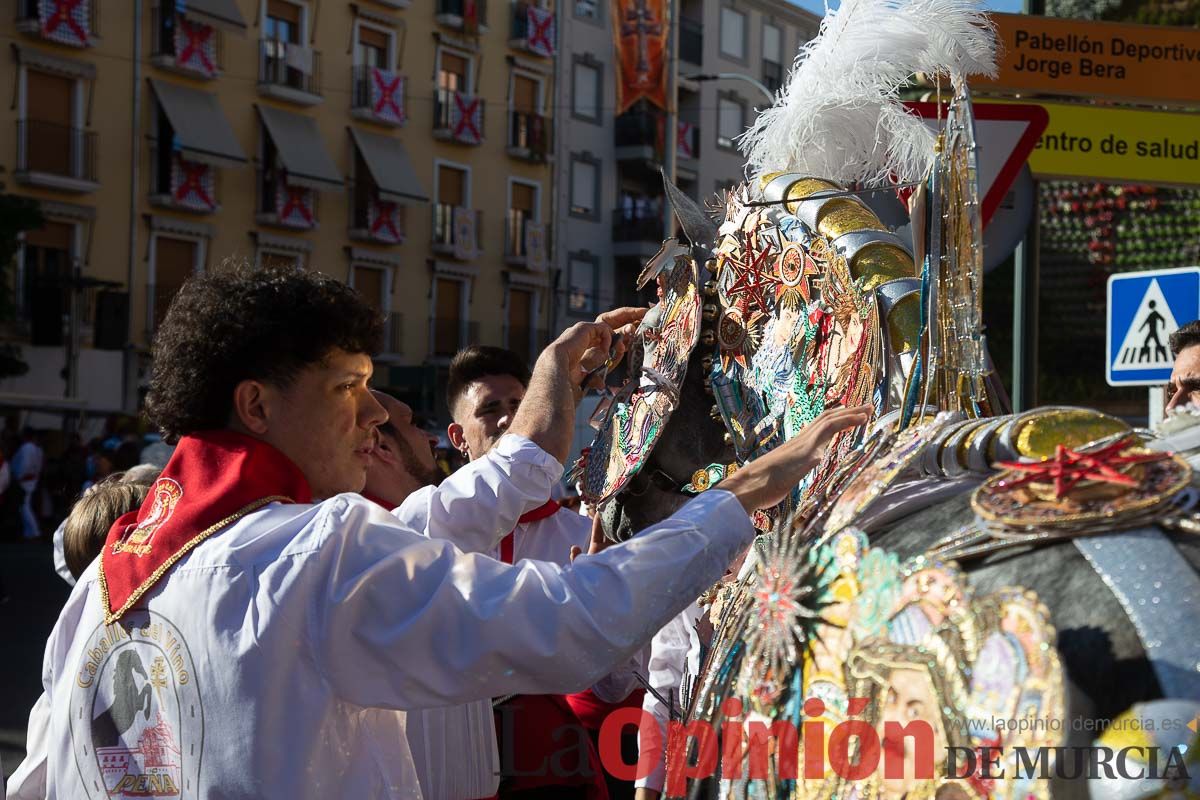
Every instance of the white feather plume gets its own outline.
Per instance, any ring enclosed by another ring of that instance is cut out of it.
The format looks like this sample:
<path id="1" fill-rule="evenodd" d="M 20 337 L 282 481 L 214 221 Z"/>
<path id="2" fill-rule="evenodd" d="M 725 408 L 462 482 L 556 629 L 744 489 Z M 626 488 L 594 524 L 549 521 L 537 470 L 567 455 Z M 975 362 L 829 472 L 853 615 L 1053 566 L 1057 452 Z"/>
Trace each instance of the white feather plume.
<path id="1" fill-rule="evenodd" d="M 772 107 L 762 112 L 739 141 L 751 175 L 785 171 L 843 182 L 873 185 L 922 179 L 933 159 L 934 134 L 916 117 L 904 109 L 898 92 L 915 73 L 948 74 L 955 80 L 974 74 L 996 75 L 996 46 L 993 27 L 975 0 L 842 0 L 840 7 L 827 12 L 817 37 L 800 49 L 787 84 Z"/>

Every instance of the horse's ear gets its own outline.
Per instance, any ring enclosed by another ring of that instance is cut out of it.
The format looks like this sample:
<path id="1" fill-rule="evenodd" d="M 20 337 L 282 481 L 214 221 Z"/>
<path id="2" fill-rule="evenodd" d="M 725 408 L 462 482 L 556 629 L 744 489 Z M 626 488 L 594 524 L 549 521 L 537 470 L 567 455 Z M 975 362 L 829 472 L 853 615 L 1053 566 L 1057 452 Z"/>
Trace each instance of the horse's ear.
<path id="1" fill-rule="evenodd" d="M 699 205 L 684 193 L 667 177 L 666 172 L 662 171 L 663 182 L 666 194 L 676 216 L 693 247 L 704 247 L 711 248 L 715 244 L 718 233 L 718 227 Z"/>

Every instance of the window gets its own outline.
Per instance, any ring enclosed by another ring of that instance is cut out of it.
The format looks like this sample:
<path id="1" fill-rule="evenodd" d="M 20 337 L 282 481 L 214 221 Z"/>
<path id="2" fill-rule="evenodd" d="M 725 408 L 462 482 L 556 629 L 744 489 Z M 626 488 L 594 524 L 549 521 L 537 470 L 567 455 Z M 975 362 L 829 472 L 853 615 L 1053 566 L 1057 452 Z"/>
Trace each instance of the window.
<path id="1" fill-rule="evenodd" d="M 364 266 L 354 266 L 352 269 L 351 284 L 369 306 L 385 314 L 389 309 L 386 274 L 384 269 Z"/>
<path id="2" fill-rule="evenodd" d="M 572 156 L 570 178 L 570 215 L 592 218 L 598 217 L 599 200 L 598 195 L 598 183 L 599 167 L 598 163 L 584 157 Z"/>
<path id="3" fill-rule="evenodd" d="M 522 74 L 514 73 L 512 77 L 511 98 L 512 109 L 516 112 L 526 114 L 538 114 L 541 109 L 540 97 L 541 93 L 541 81 Z"/>
<path id="4" fill-rule="evenodd" d="M 435 294 L 434 317 L 432 321 L 432 347 L 433 355 L 439 357 L 452 357 L 462 346 L 462 312 L 465 295 L 465 288 L 462 281 L 446 278 L 437 278 L 435 282 Z"/>
<path id="5" fill-rule="evenodd" d="M 437 77 L 437 87 L 439 91 L 469 93 L 470 65 L 470 58 L 444 50 L 439 54 L 439 65 Z"/>
<path id="6" fill-rule="evenodd" d="M 508 294 L 507 329 L 507 347 L 521 357 L 527 364 L 531 362 L 533 355 L 535 296 L 533 291 L 529 290 L 510 288 Z"/>
<path id="7" fill-rule="evenodd" d="M 47 221 L 40 229 L 28 231 L 25 235 L 20 275 L 22 312 L 24 317 L 30 320 L 32 341 L 34 345 L 61 346 L 63 339 L 63 318 L 67 311 L 67 288 L 72 274 L 72 253 L 74 249 L 75 225 L 68 223 Z"/>
<path id="8" fill-rule="evenodd" d="M 572 111 L 575 116 L 585 120 L 596 122 L 600 121 L 600 105 L 602 93 L 601 86 L 602 74 L 600 65 L 589 61 L 580 60 L 573 63 L 572 82 Z"/>
<path id="9" fill-rule="evenodd" d="M 176 238 L 156 234 L 154 242 L 152 309 L 153 328 L 156 329 L 165 316 L 171 301 L 187 279 L 191 277 L 196 271 L 200 249 L 200 243 L 194 240 Z"/>
<path id="10" fill-rule="evenodd" d="M 585 19 L 599 20 L 599 0 L 575 0 L 574 4 L 575 16 Z"/>
<path id="11" fill-rule="evenodd" d="M 583 254 L 570 254 L 569 263 L 567 309 L 569 313 L 588 317 L 597 313 L 598 262 L 594 256 Z"/>
<path id="12" fill-rule="evenodd" d="M 765 23 L 763 29 L 763 84 L 773 92 L 778 91 L 782 83 L 783 72 L 782 63 L 782 30 L 771 23 Z"/>
<path id="13" fill-rule="evenodd" d="M 28 69 L 26 73 L 26 119 L 22 122 L 26 159 L 24 168 L 34 172 L 41 172 L 54 175 L 75 177 L 74 160 L 77 139 L 74 123 L 76 79 Z"/>
<path id="14" fill-rule="evenodd" d="M 720 23 L 720 51 L 723 56 L 740 61 L 744 61 L 746 54 L 746 17 L 743 13 L 724 6 L 721 10 Z"/>
<path id="15" fill-rule="evenodd" d="M 302 40 L 303 9 L 299 5 L 283 0 L 267 0 L 265 17 L 263 23 L 263 32 L 264 38 L 292 44 L 300 44 Z"/>
<path id="16" fill-rule="evenodd" d="M 268 269 L 300 269 L 302 266 L 300 253 L 284 253 L 268 251 L 260 251 L 259 256 L 259 264 L 261 268 Z"/>
<path id="17" fill-rule="evenodd" d="M 530 158 L 539 160 L 544 157 L 546 150 L 546 136 L 545 121 L 542 115 L 542 83 L 540 79 L 527 75 L 514 72 L 511 77 L 510 92 L 510 107 L 508 133 L 508 146 L 528 154 Z"/>
<path id="18" fill-rule="evenodd" d="M 471 68 L 472 64 L 470 58 L 441 48 L 438 55 L 437 81 L 435 96 L 435 130 L 453 128 L 451 112 L 455 103 L 454 94 L 470 95 Z"/>
<path id="19" fill-rule="evenodd" d="M 734 139 L 745 130 L 745 105 L 741 100 L 728 96 L 720 96 L 718 100 L 718 132 L 717 143 L 718 147 L 726 149 L 735 149 Z"/>
<path id="20" fill-rule="evenodd" d="M 509 183 L 509 206 L 506 224 L 506 256 L 523 258 L 527 255 L 525 244 L 526 225 L 531 222 L 537 222 L 539 217 L 539 185 L 520 182 L 514 180 Z"/>
<path id="21" fill-rule="evenodd" d="M 434 212 L 434 242 L 448 246 L 453 245 L 453 215 L 455 207 L 465 207 L 468 201 L 469 173 L 464 169 L 442 164 L 437 166 Z"/>
<path id="22" fill-rule="evenodd" d="M 372 67 L 383 70 L 390 70 L 392 63 L 390 58 L 391 42 L 391 33 L 360 23 L 359 21 L 354 63 L 359 66 Z"/>

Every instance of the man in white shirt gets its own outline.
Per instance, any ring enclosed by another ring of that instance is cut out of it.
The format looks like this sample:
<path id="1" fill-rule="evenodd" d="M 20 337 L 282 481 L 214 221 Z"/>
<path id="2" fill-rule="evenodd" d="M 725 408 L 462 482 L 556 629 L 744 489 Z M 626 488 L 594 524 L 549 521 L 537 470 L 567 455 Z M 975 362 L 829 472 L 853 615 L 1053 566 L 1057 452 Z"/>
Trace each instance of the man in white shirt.
<path id="1" fill-rule="evenodd" d="M 117 520 L 98 560 L 81 575 L 47 643 L 42 695 L 30 715 L 28 755 L 9 781 L 9 798 L 241 798 L 420 798 L 399 710 L 468 702 L 505 693 L 574 691 L 588 685 L 626 658 L 723 571 L 754 536 L 746 512 L 781 500 L 813 464 L 834 431 L 866 421 L 866 409 L 833 411 L 791 442 L 747 467 L 634 540 L 566 567 L 528 560 L 510 566 L 413 533 L 360 495 L 376 429 L 387 416 L 368 388 L 372 360 L 382 338 L 382 320 L 352 289 L 319 273 L 235 267 L 194 277 L 177 295 L 156 335 L 148 412 L 177 449 L 140 510 Z M 609 324 L 580 322 L 544 351 L 507 438 L 501 494 L 520 484 L 545 490 L 561 475 L 584 366 L 602 357 L 613 335 Z M 617 326 L 637 318 L 628 310 L 611 318 Z"/>
<path id="2" fill-rule="evenodd" d="M 27 539 L 40 537 L 40 529 L 33 503 L 43 466 L 44 453 L 37 441 L 37 434 L 30 428 L 25 428 L 22 437 L 23 441 L 13 457 L 13 471 L 20 487 L 24 494 L 20 511 L 23 525 L 23 537 Z"/>
<path id="3" fill-rule="evenodd" d="M 412 407 L 383 391 L 372 390 L 372 394 L 388 414 L 388 419 L 376 428 L 377 440 L 371 454 L 371 462 L 367 470 L 363 496 L 390 510 L 396 508 L 417 489 L 438 484 L 444 476 L 433 455 L 433 448 L 437 443 L 437 438 L 415 425 Z"/>

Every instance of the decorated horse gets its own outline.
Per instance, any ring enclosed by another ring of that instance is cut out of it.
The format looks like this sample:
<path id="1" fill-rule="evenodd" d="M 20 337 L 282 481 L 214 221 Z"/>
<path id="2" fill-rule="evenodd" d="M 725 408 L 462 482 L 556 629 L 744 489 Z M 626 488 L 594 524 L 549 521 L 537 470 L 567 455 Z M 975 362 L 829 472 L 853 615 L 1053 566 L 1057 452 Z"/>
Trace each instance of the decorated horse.
<path id="1" fill-rule="evenodd" d="M 670 239 L 638 279 L 657 284 L 659 298 L 635 340 L 629 378 L 598 410 L 599 434 L 578 469 L 586 501 L 599 506 L 608 536 L 619 540 L 668 515 L 691 495 L 711 488 L 745 461 L 789 439 L 829 407 L 874 404 L 873 424 L 838 435 L 819 464 L 784 504 L 754 513 L 762 535 L 738 572 L 702 599 L 714 630 L 702 668 L 683 694 L 683 716 L 721 732 L 721 774 L 688 785 L 691 796 L 818 797 L 1144 797 L 1200 791 L 1200 722 L 1200 541 L 1192 461 L 1200 462 L 1200 414 L 1177 414 L 1158 433 L 1132 429 L 1121 420 L 1083 408 L 1043 408 L 1012 415 L 990 368 L 982 327 L 982 248 L 971 103 L 965 76 L 994 69 L 994 40 L 985 18 L 959 0 L 845 0 L 801 54 L 784 93 L 743 138 L 751 180 L 722 197 L 715 219 L 668 183 L 667 190 L 687 243 Z M 946 79 L 945 117 L 935 132 L 902 109 L 898 90 L 915 72 Z M 886 228 L 862 199 L 863 189 L 898 188 L 910 208 L 911 241 Z M 729 743 L 756 724 L 816 734 L 774 740 L 757 775 L 753 759 Z M 694 739 L 674 752 L 672 768 L 700 777 L 705 743 Z M 1098 761 L 1124 758 L 1121 771 Z"/>

